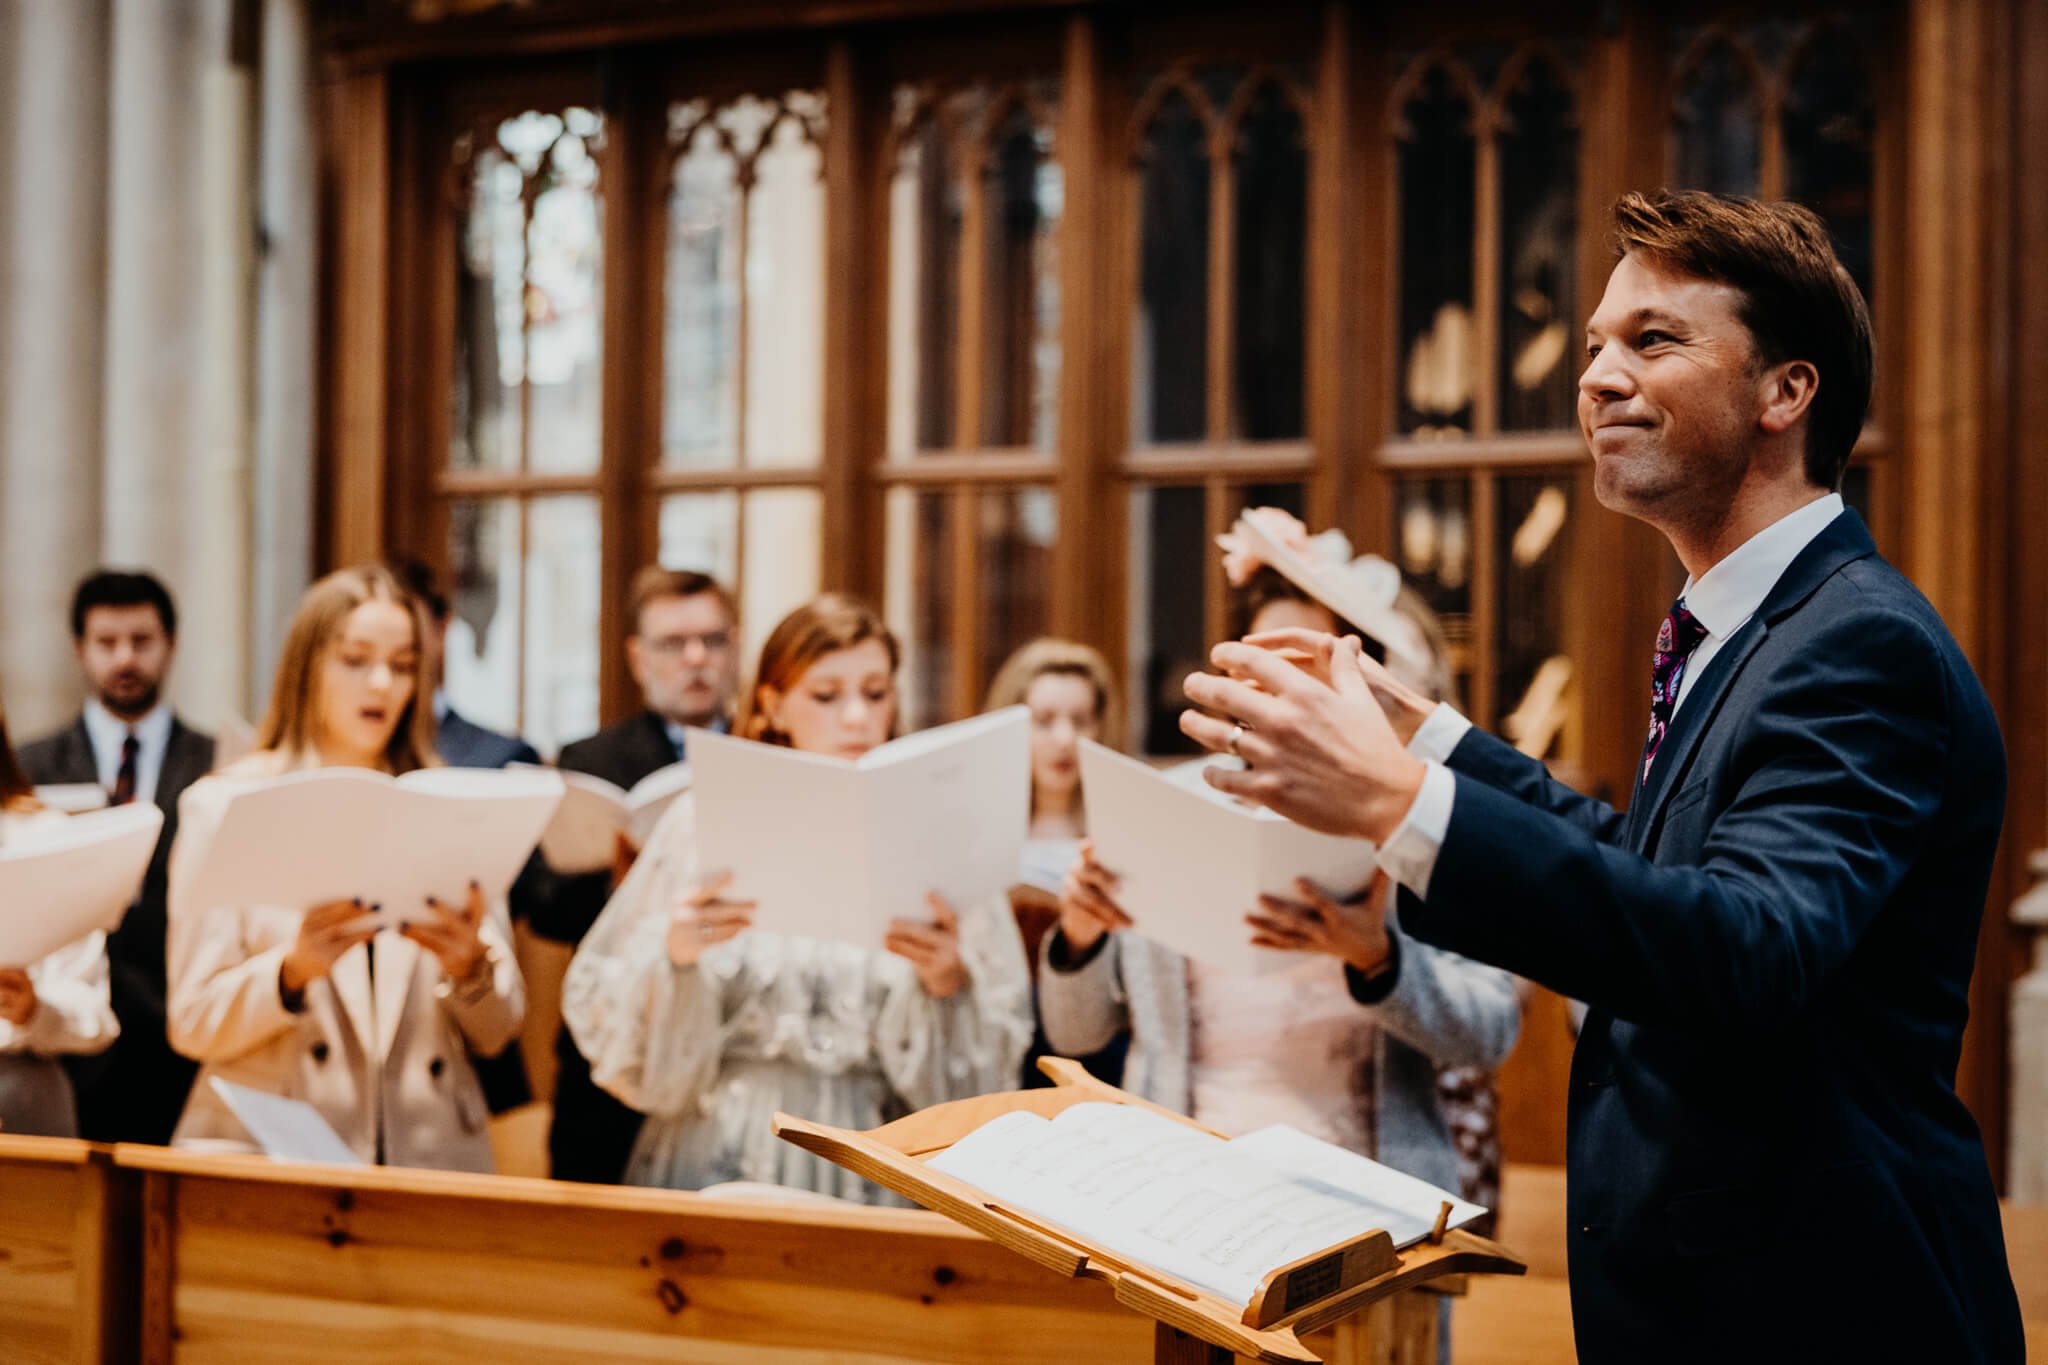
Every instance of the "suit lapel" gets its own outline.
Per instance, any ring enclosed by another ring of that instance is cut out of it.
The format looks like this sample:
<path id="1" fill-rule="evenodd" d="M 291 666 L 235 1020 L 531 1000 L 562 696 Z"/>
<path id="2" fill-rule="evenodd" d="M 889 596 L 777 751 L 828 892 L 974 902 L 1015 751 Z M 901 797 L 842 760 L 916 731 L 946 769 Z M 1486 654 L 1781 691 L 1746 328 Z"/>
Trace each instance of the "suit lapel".
<path id="1" fill-rule="evenodd" d="M 369 946 L 375 957 L 375 1045 L 373 1054 L 380 1063 L 388 1057 L 400 1026 L 421 950 L 414 942 L 394 932 L 379 932 Z"/>
<path id="2" fill-rule="evenodd" d="M 1677 784 L 1678 775 L 1685 771 L 1701 738 L 1711 726 L 1730 685 L 1769 632 L 1762 620 L 1751 618 L 1710 661 L 1679 708 L 1659 750 L 1647 782 L 1631 805 L 1629 830 L 1630 846 L 1641 852 L 1656 825 L 1656 814 Z"/>
<path id="3" fill-rule="evenodd" d="M 367 945 L 364 952 L 352 950 L 341 955 L 330 968 L 329 975 L 337 999 L 366 1056 L 377 1057 L 375 1022 L 373 1016 L 373 996 Z"/>
<path id="4" fill-rule="evenodd" d="M 61 762 L 62 782 L 100 784 L 100 776 L 89 732 L 82 714 L 66 733 Z"/>
<path id="5" fill-rule="evenodd" d="M 156 802 L 168 812 L 175 812 L 178 799 L 184 790 L 209 772 L 213 765 L 214 744 L 211 740 L 186 727 L 174 716 L 163 764 L 158 777 Z"/>

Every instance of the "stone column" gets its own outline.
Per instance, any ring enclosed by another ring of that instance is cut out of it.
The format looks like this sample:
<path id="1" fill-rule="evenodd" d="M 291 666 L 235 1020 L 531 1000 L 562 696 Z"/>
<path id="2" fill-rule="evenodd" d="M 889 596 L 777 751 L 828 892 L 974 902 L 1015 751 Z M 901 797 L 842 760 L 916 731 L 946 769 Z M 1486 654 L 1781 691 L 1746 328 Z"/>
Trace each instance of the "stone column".
<path id="1" fill-rule="evenodd" d="M 2013 905 L 2012 920 L 2032 941 L 2031 970 L 2013 985 L 2009 999 L 2011 1085 L 2008 1098 L 2009 1133 L 2007 1194 L 2014 1202 L 2048 1205 L 2048 850 L 2036 852 L 2029 861 L 2034 886 Z"/>
<path id="2" fill-rule="evenodd" d="M 99 555 L 102 356 L 108 82 L 106 0 L 17 0 L 0 7 L 0 112 L 5 124 L 5 175 L 0 177 L 0 671 L 12 732 L 17 741 L 62 722 L 80 700 L 65 617 L 71 588 Z"/>

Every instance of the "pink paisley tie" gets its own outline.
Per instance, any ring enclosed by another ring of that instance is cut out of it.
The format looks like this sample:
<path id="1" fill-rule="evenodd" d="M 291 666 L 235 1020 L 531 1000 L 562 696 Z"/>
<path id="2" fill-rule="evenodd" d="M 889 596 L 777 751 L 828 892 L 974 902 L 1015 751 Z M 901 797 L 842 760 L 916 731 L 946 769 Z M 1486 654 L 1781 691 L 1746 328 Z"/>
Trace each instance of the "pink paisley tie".
<path id="1" fill-rule="evenodd" d="M 1660 627 L 1653 660 L 1653 685 L 1651 717 L 1645 750 L 1641 781 L 1646 784 L 1656 755 L 1666 735 L 1676 704 L 1687 661 L 1707 634 L 1707 630 L 1687 609 L 1682 598 L 1676 602 Z"/>

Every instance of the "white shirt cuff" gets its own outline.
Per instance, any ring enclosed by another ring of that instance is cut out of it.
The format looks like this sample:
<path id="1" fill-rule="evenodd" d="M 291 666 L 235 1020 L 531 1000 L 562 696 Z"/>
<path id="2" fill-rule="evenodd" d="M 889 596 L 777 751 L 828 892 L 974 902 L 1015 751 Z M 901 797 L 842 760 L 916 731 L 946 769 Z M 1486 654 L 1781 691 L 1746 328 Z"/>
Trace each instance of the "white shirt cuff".
<path id="1" fill-rule="evenodd" d="M 1456 781 L 1450 770 L 1437 761 L 1430 760 L 1423 782 L 1406 815 L 1378 851 L 1377 864 L 1397 883 L 1420 898 L 1425 899 L 1447 833 L 1455 801 Z"/>
<path id="2" fill-rule="evenodd" d="M 1472 722 L 1447 703 L 1440 703 L 1425 719 L 1407 746 L 1408 752 L 1413 756 L 1432 763 L 1445 763 L 1472 727 Z"/>

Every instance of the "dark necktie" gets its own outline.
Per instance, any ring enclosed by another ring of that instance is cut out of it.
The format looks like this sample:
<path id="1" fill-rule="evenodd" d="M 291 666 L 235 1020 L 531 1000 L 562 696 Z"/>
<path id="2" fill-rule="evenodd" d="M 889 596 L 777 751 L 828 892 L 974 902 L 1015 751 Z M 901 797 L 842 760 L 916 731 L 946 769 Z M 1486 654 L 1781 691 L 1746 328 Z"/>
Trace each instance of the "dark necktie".
<path id="1" fill-rule="evenodd" d="M 131 731 L 123 740 L 121 762 L 111 794 L 110 805 L 122 806 L 133 802 L 136 794 L 139 740 Z"/>
<path id="2" fill-rule="evenodd" d="M 1675 603 L 1660 627 L 1653 660 L 1653 686 L 1651 716 L 1640 781 L 1646 785 L 1655 758 L 1667 733 L 1674 712 L 1687 662 L 1707 634 L 1707 629 L 1690 613 L 1681 597 Z"/>

